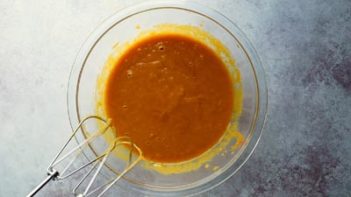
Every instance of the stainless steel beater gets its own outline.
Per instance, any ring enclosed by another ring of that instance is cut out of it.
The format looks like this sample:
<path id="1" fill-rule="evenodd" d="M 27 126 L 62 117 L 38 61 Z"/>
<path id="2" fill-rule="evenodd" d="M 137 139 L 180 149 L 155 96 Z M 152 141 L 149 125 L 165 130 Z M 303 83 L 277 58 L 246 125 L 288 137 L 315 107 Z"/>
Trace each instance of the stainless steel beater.
<path id="1" fill-rule="evenodd" d="M 47 168 L 47 177 L 34 189 L 26 197 L 32 197 L 44 187 L 48 183 L 52 180 L 61 180 L 66 179 L 89 166 L 91 167 L 86 174 L 85 174 L 74 188 L 72 192 L 76 197 L 101 196 L 109 189 L 137 164 L 142 158 L 142 152 L 139 147 L 134 144 L 128 137 L 119 137 L 114 140 L 103 153 L 97 156 L 93 159 L 75 169 L 71 172 L 68 171 L 72 165 L 83 152 L 83 148 L 91 143 L 106 132 L 111 126 L 109 122 L 98 116 L 88 116 L 82 120 L 64 145 Z M 125 167 L 123 171 L 118 174 L 114 178 L 99 186 L 93 189 L 92 186 L 111 153 L 117 148 L 125 145 L 129 147 L 128 165 Z M 102 130 L 94 133 L 65 154 L 62 153 L 66 151 L 67 147 L 78 132 L 88 120 L 96 120 L 101 122 L 105 125 Z M 63 170 L 60 171 L 56 169 L 60 164 L 63 165 Z M 82 189 L 84 183 L 89 180 L 89 181 L 85 189 Z M 64 166 L 63 162 L 69 162 Z M 136 156 L 133 161 L 133 155 L 137 155 Z M 70 160 L 69 158 L 73 156 Z"/>

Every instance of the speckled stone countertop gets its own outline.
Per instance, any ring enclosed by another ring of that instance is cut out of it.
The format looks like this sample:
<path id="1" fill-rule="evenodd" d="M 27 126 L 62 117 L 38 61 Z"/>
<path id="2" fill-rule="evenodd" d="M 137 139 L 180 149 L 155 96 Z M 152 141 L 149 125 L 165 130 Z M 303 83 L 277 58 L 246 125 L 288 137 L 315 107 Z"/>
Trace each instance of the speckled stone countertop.
<path id="1" fill-rule="evenodd" d="M 253 155 L 240 171 L 223 184 L 201 196 L 351 196 L 351 1 L 347 0 L 328 1 L 324 0 L 276 0 L 260 1 L 248 0 L 224 1 L 198 1 L 197 2 L 219 10 L 231 19 L 245 32 L 256 48 L 264 64 L 267 76 L 269 99 L 267 120 L 261 140 Z M 142 1 L 107 0 L 103 1 L 88 0 L 56 1 L 38 0 L 34 1 L 16 0 L 10 1 L 2 0 L 0 4 L 0 126 L 0 196 L 23 196 L 35 186 L 44 175 L 47 164 L 57 150 L 64 140 L 60 133 L 69 131 L 69 124 L 66 109 L 66 86 L 72 62 L 80 47 L 90 32 L 104 19 L 118 10 Z M 37 196 L 68 196 L 67 185 L 62 184 L 50 185 Z M 137 196 L 133 193 L 122 189 L 117 193 L 121 196 Z"/>

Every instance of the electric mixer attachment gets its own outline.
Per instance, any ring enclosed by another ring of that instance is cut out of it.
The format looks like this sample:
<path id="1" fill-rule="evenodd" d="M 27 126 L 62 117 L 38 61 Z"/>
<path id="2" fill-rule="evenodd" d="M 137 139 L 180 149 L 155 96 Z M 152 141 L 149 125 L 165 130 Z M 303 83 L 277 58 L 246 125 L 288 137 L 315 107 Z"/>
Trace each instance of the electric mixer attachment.
<path id="1" fill-rule="evenodd" d="M 82 178 L 80 180 L 75 186 L 72 192 L 76 197 L 103 196 L 106 192 L 138 163 L 143 158 L 141 149 L 136 145 L 127 137 L 118 137 L 111 143 L 108 146 L 101 154 L 77 167 L 72 170 L 75 162 L 77 163 L 79 156 L 84 154 L 83 148 L 88 146 L 104 134 L 111 128 L 110 122 L 98 116 L 88 116 L 82 120 L 69 138 L 52 161 L 47 169 L 47 177 L 34 189 L 26 196 L 29 197 L 35 196 L 44 186 L 52 180 L 56 181 L 65 180 L 80 172 L 84 169 L 89 169 L 82 174 Z M 94 184 L 97 178 L 101 173 L 102 168 L 111 154 L 116 150 L 126 146 L 128 146 L 128 160 L 127 164 L 121 172 L 117 173 L 115 177 L 98 186 Z M 68 151 L 68 146 L 80 130 L 84 132 L 83 128 L 85 123 L 93 120 L 101 122 L 104 126 L 103 128 L 87 136 L 85 140 Z"/>

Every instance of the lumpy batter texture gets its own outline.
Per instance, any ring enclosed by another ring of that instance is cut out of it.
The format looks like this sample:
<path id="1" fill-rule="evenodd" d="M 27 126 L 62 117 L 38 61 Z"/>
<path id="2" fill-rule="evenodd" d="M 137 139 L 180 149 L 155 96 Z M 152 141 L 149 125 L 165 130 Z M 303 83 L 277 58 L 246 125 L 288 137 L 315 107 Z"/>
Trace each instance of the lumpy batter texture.
<path id="1" fill-rule="evenodd" d="M 233 106 L 233 93 L 231 79 L 221 58 L 209 48 L 198 41 L 188 37 L 174 34 L 175 35 L 160 35 L 147 38 L 132 45 L 118 60 L 109 75 L 104 95 L 107 115 L 111 120 L 118 136 L 129 136 L 134 143 L 141 148 L 146 159 L 157 162 L 169 163 L 185 161 L 198 156 L 216 144 L 223 134 L 230 120 Z"/>

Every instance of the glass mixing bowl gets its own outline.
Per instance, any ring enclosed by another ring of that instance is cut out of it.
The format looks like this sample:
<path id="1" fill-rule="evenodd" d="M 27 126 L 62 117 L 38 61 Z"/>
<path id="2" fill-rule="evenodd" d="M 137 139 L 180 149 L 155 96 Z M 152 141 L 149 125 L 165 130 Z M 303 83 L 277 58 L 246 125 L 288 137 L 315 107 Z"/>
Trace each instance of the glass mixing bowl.
<path id="1" fill-rule="evenodd" d="M 150 2 L 131 7 L 118 12 L 109 18 L 94 31 L 83 45 L 74 63 L 70 76 L 67 96 L 69 117 L 72 128 L 76 127 L 82 118 L 96 113 L 96 95 L 97 79 L 103 68 L 108 57 L 111 53 L 113 47 L 117 42 L 122 43 L 135 38 L 139 32 L 135 27 L 139 26 L 145 30 L 159 24 L 183 24 L 196 26 L 211 34 L 221 41 L 228 49 L 235 60 L 242 77 L 243 101 L 242 112 L 238 121 L 240 131 L 244 137 L 243 143 L 233 154 L 229 154 L 224 157 L 218 155 L 207 163 L 211 166 L 216 166 L 216 170 L 209 170 L 202 167 L 197 170 L 179 174 L 164 175 L 138 166 L 125 176 L 119 184 L 147 195 L 185 196 L 207 191 L 223 182 L 239 170 L 249 157 L 258 143 L 265 120 L 267 104 L 267 89 L 262 66 L 258 56 L 249 41 L 239 28 L 230 20 L 218 12 L 197 4 L 186 2 Z M 116 158 L 106 163 L 105 176 L 110 177 L 120 168 L 121 161 Z M 92 145 L 89 150 L 85 152 L 87 158 L 94 157 L 104 149 L 98 145 Z M 84 140 L 83 132 L 77 137 L 78 141 Z M 90 128 L 98 128 L 93 123 Z"/>

